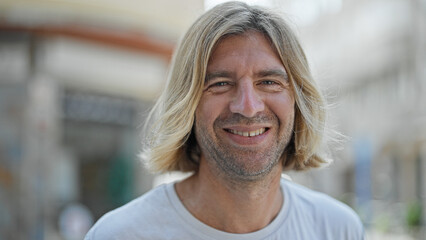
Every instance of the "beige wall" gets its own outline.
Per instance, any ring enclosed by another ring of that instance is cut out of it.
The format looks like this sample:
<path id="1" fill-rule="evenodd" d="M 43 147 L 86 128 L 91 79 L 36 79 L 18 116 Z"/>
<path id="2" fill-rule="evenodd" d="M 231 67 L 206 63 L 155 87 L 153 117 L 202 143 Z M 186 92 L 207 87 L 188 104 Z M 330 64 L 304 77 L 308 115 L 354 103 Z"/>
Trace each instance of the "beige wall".
<path id="1" fill-rule="evenodd" d="M 138 30 L 163 37 L 173 40 L 179 37 L 182 33 L 204 10 L 204 2 L 201 0 L 188 0 L 184 1 L 160 0 L 153 1 L 145 0 L 125 0 L 121 1 L 107 0 L 100 1 L 94 0 L 61 0 L 57 1 L 39 0 L 2 0 L 0 3 L 0 13 L 4 16 L 6 21 L 17 23 L 32 24 L 54 23 L 55 24 L 70 23 L 85 24 L 108 27 L 126 30 Z"/>

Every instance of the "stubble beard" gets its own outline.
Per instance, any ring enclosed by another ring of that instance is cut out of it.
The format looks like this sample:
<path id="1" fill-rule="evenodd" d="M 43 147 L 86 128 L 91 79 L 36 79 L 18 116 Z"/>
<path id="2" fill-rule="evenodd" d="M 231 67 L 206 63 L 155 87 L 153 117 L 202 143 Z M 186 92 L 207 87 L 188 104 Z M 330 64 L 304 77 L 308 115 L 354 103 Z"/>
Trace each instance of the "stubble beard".
<path id="1" fill-rule="evenodd" d="M 214 125 L 214 133 L 209 133 L 206 127 L 200 127 L 201 123 L 196 122 L 196 137 L 202 153 L 208 165 L 213 166 L 218 174 L 238 182 L 251 182 L 263 179 L 273 171 L 279 163 L 282 164 L 282 156 L 291 138 L 293 126 L 293 118 L 286 123 L 281 123 L 275 115 L 271 114 L 264 114 L 250 119 L 238 114 L 233 114 L 229 117 L 220 117 L 215 120 Z M 266 148 L 253 148 L 230 146 L 217 137 L 216 132 L 221 130 L 223 125 L 231 123 L 239 123 L 248 125 L 256 123 L 263 123 L 266 122 L 271 123 L 279 129 L 284 127 L 284 131 L 276 133 L 276 141 Z M 285 124 L 285 126 L 280 125 Z"/>

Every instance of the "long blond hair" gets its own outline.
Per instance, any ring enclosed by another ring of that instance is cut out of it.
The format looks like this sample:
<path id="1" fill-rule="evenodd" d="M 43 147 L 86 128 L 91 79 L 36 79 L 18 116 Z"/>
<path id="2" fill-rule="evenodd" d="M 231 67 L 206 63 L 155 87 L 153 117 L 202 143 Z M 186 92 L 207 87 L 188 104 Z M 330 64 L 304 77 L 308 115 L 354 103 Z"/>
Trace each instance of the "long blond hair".
<path id="1" fill-rule="evenodd" d="M 141 155 L 149 169 L 154 172 L 181 171 L 197 171 L 200 153 L 192 130 L 194 123 L 195 112 L 201 96 L 208 62 L 212 51 L 219 41 L 225 36 L 242 34 L 250 30 L 261 32 L 270 40 L 280 58 L 287 72 L 295 97 L 295 119 L 293 136 L 283 155 L 284 170 L 302 170 L 319 166 L 327 161 L 319 155 L 319 151 L 324 131 L 325 119 L 325 102 L 313 79 L 303 50 L 297 38 L 283 18 L 276 14 L 262 8 L 248 5 L 240 2 L 227 2 L 213 8 L 204 14 L 192 25 L 184 36 L 174 54 L 170 71 L 165 89 L 154 106 L 149 115 L 144 128 L 146 136 L 143 151 Z"/>

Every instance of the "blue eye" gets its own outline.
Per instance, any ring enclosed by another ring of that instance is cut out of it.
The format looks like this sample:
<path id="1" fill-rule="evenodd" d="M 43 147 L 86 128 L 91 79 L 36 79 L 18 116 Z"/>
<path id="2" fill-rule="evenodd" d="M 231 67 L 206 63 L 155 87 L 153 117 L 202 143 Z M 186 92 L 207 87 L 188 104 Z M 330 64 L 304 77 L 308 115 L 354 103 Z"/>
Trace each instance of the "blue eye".
<path id="1" fill-rule="evenodd" d="M 274 81 L 266 80 L 261 82 L 263 83 L 262 84 L 268 85 L 272 85 L 276 83 Z"/>
<path id="2" fill-rule="evenodd" d="M 259 89 L 268 92 L 279 92 L 283 90 L 284 86 L 281 82 L 280 80 L 261 80 L 255 85 L 257 85 Z"/>
<path id="3" fill-rule="evenodd" d="M 206 89 L 210 92 L 215 94 L 224 93 L 228 91 L 232 88 L 233 83 L 232 82 L 222 81 L 217 81 L 219 82 L 214 82 L 208 85 L 208 86 Z"/>
<path id="4" fill-rule="evenodd" d="M 213 86 L 225 86 L 230 84 L 226 82 L 216 82 L 218 83 L 214 83 Z"/>

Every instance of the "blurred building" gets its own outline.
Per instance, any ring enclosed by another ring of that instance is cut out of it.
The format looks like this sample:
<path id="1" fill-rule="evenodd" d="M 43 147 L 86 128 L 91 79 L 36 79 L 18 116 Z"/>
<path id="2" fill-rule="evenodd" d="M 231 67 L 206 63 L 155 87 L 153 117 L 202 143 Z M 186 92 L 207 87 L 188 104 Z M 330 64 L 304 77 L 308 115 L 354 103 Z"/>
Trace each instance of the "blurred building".
<path id="1" fill-rule="evenodd" d="M 346 0 L 341 2 L 338 11 L 327 12 L 324 7 L 314 20 L 299 29 L 302 40 L 320 85 L 326 90 L 330 104 L 330 127 L 339 129 L 347 137 L 341 151 L 335 151 L 336 146 L 330 145 L 335 161 L 331 168 L 311 173 L 310 178 L 295 176 L 299 179 L 348 202 L 355 207 L 368 227 L 396 233 L 414 229 L 416 239 L 425 239 L 426 233 L 418 229 L 426 223 L 426 180 L 424 176 L 426 172 L 426 8 L 426 2 L 421 0 L 409 1 L 400 0 L 384 1 L 358 1 Z"/>
<path id="2" fill-rule="evenodd" d="M 80 239 L 90 225 L 106 212 L 124 204 L 152 187 L 153 176 L 144 171 L 137 157 L 140 146 L 142 119 L 164 85 L 167 69 L 175 43 L 182 33 L 203 10 L 203 2 L 198 0 L 188 1 L 183 5 L 175 1 L 49 1 L 0 1 L 0 239 Z"/>

